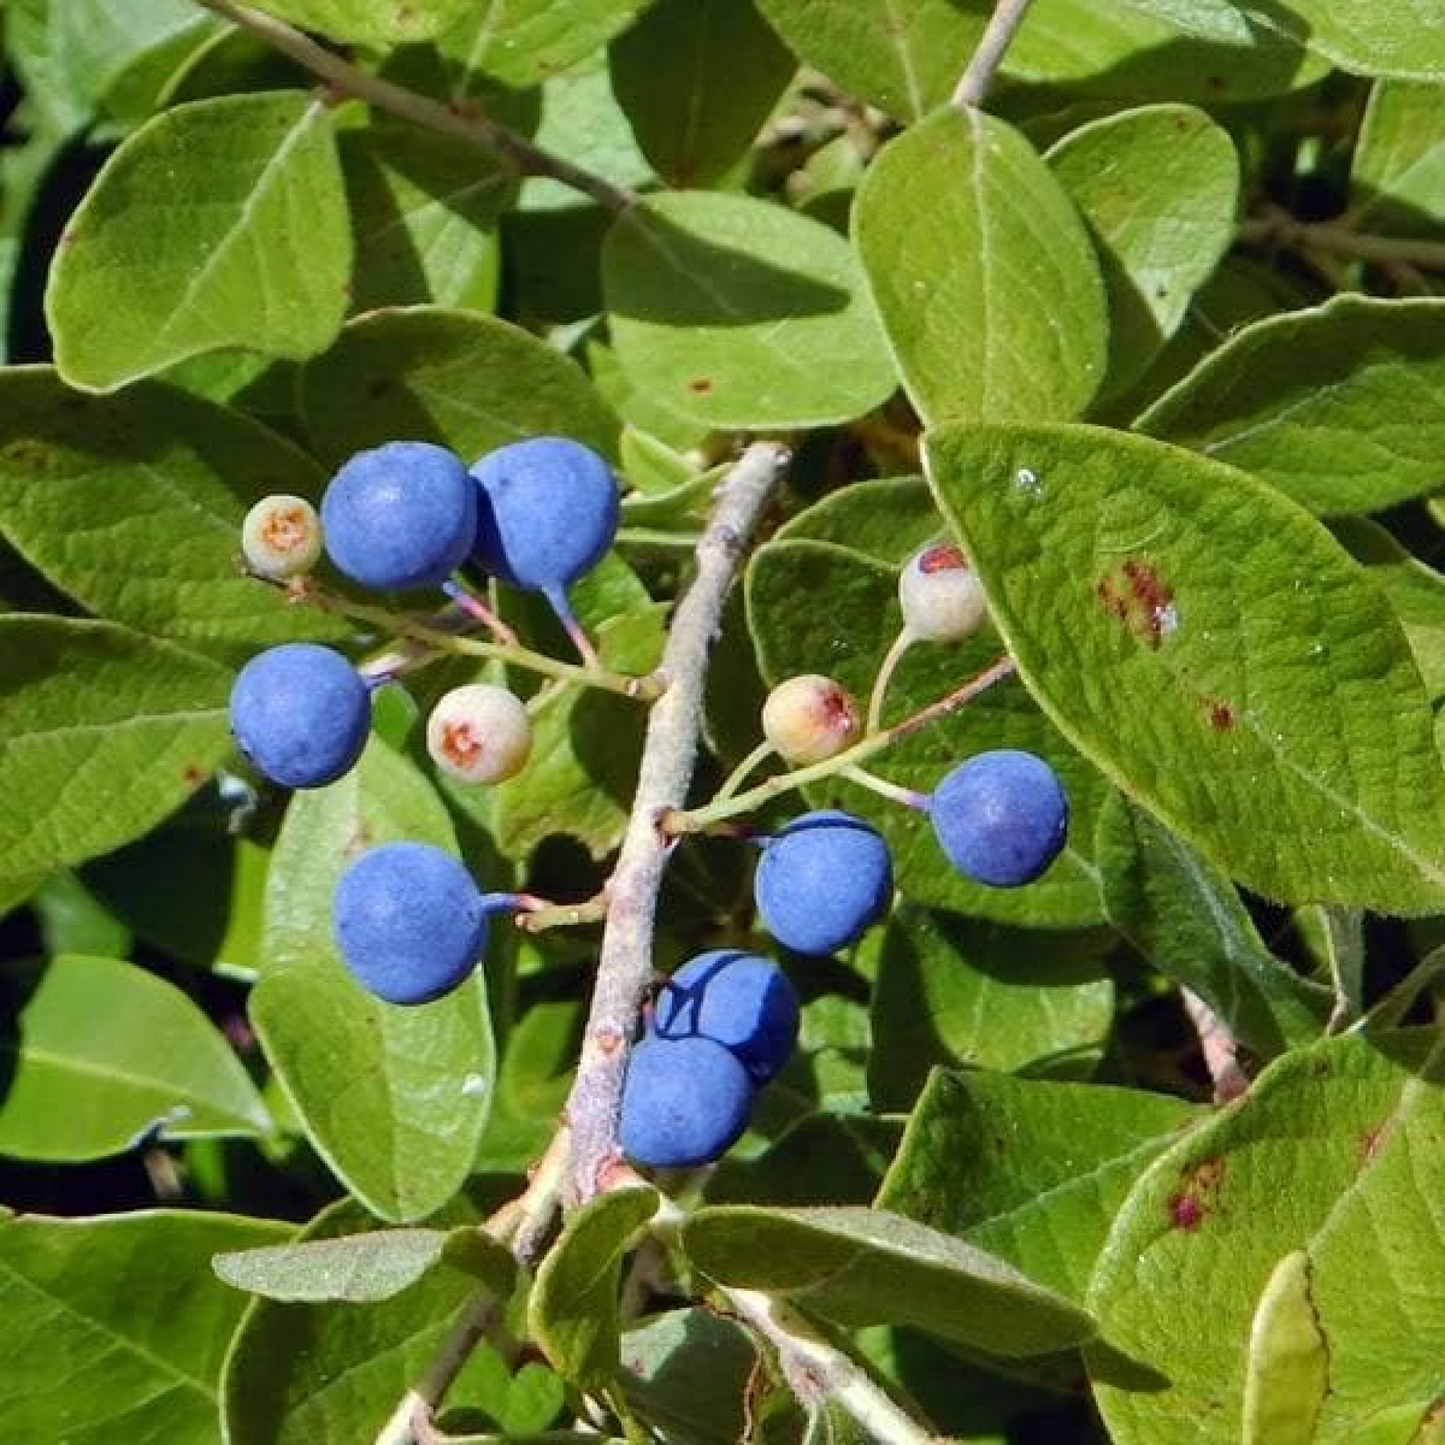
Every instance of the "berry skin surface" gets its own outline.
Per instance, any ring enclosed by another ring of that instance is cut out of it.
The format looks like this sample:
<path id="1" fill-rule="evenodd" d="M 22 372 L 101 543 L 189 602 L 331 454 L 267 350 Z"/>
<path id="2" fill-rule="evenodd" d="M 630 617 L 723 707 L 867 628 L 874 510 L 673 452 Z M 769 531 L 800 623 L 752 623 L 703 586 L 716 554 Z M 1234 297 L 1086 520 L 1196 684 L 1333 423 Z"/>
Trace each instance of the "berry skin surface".
<path id="1" fill-rule="evenodd" d="M 763 926 L 785 947 L 806 955 L 828 955 L 852 944 L 887 911 L 893 893 L 893 871 L 888 847 L 881 835 L 863 819 L 838 810 L 821 810 L 794 819 L 766 843 L 754 877 L 754 896 Z"/>
<path id="2" fill-rule="evenodd" d="M 674 973 L 658 996 L 651 1031 L 660 1039 L 673 1041 L 694 1037 L 706 1038 L 727 1048 L 744 1066 L 756 1085 L 768 1081 L 785 1066 L 796 1045 L 800 1016 L 798 998 L 783 972 L 770 960 L 757 955 L 727 949 L 708 951 L 693 958 Z"/>
<path id="3" fill-rule="evenodd" d="M 923 549 L 911 557 L 899 574 L 898 594 L 905 625 L 910 633 L 919 640 L 937 642 L 960 642 L 978 631 L 987 616 L 987 604 L 978 577 L 959 549 L 949 544 L 937 544 Z"/>
<path id="4" fill-rule="evenodd" d="M 1065 843 L 1069 812 L 1067 795 L 1055 771 L 1046 761 L 1030 753 L 1008 749 L 983 752 L 958 765 L 943 779 L 931 797 L 929 811 L 935 835 L 953 867 L 968 878 L 990 886 L 1008 888 L 1031 883 L 1048 868 Z"/>
<path id="5" fill-rule="evenodd" d="M 239 672 L 230 694 L 230 726 L 239 749 L 259 772 L 274 782 L 290 788 L 316 788 L 337 780 L 353 766 L 365 746 L 370 723 L 370 693 L 357 671 L 342 654 L 314 643 L 291 643 L 270 648 L 254 656 Z"/>
<path id="6" fill-rule="evenodd" d="M 470 784 L 498 783 L 517 775 L 527 762 L 532 746 L 532 727 L 523 702 L 504 687 L 481 683 L 454 688 L 439 699 L 428 718 L 426 732 L 427 750 L 434 761 L 448 773 Z"/>
<path id="7" fill-rule="evenodd" d="M 500 447 L 480 459 L 471 469 L 478 495 L 478 513 L 472 561 L 487 572 L 520 589 L 558 593 L 594 567 L 611 546 L 620 521 L 618 483 L 604 459 L 583 444 L 559 437 L 537 437 Z"/>
<path id="8" fill-rule="evenodd" d="M 460 459 L 445 448 L 424 442 L 397 441 L 355 455 L 334 475 L 323 498 L 321 512 L 327 553 L 337 568 L 356 583 L 378 590 L 401 590 L 442 584 L 461 564 L 470 551 L 476 527 L 477 493 Z"/>
<path id="9" fill-rule="evenodd" d="M 415 842 L 394 842 L 374 847 L 356 859 L 341 876 L 333 898 L 333 933 L 347 969 L 365 989 L 388 1003 L 411 1005 L 427 1002 L 452 991 L 467 978 L 483 954 L 489 929 L 484 898 L 462 862 L 438 847 Z"/>
<path id="10" fill-rule="evenodd" d="M 318 514 L 309 501 L 293 495 L 275 494 L 261 499 L 248 512 L 242 524 L 242 549 L 249 570 L 256 575 L 274 581 L 284 581 L 308 573 L 319 558 L 322 548 L 322 530 Z"/>
<path id="11" fill-rule="evenodd" d="M 817 674 L 803 674 L 785 680 L 772 689 L 764 703 L 761 722 L 764 736 L 779 756 L 789 763 L 805 765 L 826 760 L 845 750 L 862 735 L 862 722 L 856 701 L 838 682 Z"/>
<path id="12" fill-rule="evenodd" d="M 621 1100 L 619 1139 L 624 1154 L 639 1165 L 654 1167 L 689 1167 L 711 1162 L 726 1152 L 747 1127 L 753 1092 L 752 1080 L 744 1067 L 729 1049 L 703 1036 L 670 1039 L 653 1035 L 642 1040 L 631 1052 Z"/>

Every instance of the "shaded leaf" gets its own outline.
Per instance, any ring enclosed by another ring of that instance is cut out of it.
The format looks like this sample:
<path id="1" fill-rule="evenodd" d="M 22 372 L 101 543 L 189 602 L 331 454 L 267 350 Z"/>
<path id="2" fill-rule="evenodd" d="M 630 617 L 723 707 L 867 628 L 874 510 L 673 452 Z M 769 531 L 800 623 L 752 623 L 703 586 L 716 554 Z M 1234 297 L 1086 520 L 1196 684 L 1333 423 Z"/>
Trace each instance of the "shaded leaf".
<path id="1" fill-rule="evenodd" d="M 1421 234 L 1445 219 L 1445 117 L 1440 110 L 1438 85 L 1398 81 L 1379 81 L 1372 87 L 1352 155 L 1350 178 L 1353 216 L 1394 233 Z"/>
<path id="2" fill-rule="evenodd" d="M 317 31 L 333 39 L 381 46 L 415 42 L 432 38 L 458 21 L 470 8 L 466 0 L 410 0 L 402 6 L 387 0 L 266 0 L 264 9 L 304 29 Z"/>

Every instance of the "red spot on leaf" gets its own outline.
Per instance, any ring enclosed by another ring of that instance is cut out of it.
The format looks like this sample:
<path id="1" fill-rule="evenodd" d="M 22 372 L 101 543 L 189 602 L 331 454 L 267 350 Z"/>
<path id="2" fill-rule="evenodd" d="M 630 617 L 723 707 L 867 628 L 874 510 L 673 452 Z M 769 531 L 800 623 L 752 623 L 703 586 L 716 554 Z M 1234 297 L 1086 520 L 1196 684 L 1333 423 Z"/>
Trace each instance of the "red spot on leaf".
<path id="1" fill-rule="evenodd" d="M 1217 731 L 1226 731 L 1233 728 L 1235 721 L 1235 717 L 1232 707 L 1223 701 L 1215 700 L 1210 703 L 1209 710 L 1209 719 L 1211 727 Z"/>
<path id="2" fill-rule="evenodd" d="M 920 572 L 926 575 L 952 570 L 968 569 L 968 563 L 961 551 L 955 546 L 944 544 L 929 549 L 920 556 L 918 564 Z"/>
<path id="3" fill-rule="evenodd" d="M 196 765 L 192 764 L 185 767 L 182 774 L 184 782 L 190 787 L 194 788 L 200 786 L 205 779 L 206 773 Z"/>
<path id="4" fill-rule="evenodd" d="M 1374 1160 L 1390 1133 L 1390 1121 L 1386 1120 L 1373 1128 L 1365 1130 L 1359 1139 L 1361 1160 L 1362 1164 L 1368 1164 Z"/>
<path id="5" fill-rule="evenodd" d="M 1170 1197 L 1168 1207 L 1171 1223 L 1174 1228 L 1188 1232 L 1192 1232 L 1199 1228 L 1203 1220 L 1205 1212 L 1202 1205 L 1195 1196 L 1185 1193 L 1178 1193 Z"/>
<path id="6" fill-rule="evenodd" d="M 1103 576 L 1096 585 L 1096 595 L 1105 609 L 1152 649 L 1156 649 L 1179 625 L 1172 590 L 1151 564 L 1130 557 L 1115 574 Z"/>
<path id="7" fill-rule="evenodd" d="M 694 393 L 703 394 L 710 392 L 713 388 L 714 383 L 709 378 L 694 378 L 687 383 L 688 389 Z"/>

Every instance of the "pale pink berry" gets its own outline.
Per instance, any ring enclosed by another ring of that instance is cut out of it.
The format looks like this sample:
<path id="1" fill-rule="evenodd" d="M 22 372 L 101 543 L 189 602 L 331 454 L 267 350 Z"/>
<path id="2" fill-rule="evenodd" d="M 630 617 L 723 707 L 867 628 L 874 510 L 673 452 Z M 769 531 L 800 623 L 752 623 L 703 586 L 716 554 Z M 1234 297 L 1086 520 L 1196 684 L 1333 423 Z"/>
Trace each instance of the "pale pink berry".
<path id="1" fill-rule="evenodd" d="M 927 546 L 909 559 L 899 575 L 898 594 L 906 628 L 917 640 L 937 642 L 957 642 L 972 636 L 982 625 L 987 615 L 987 603 L 977 575 L 959 549 L 950 543 Z"/>
<path id="2" fill-rule="evenodd" d="M 861 736 L 862 724 L 858 706 L 850 694 L 837 682 L 821 675 L 809 674 L 789 678 L 772 689 L 762 709 L 762 729 L 767 740 L 784 761 L 805 765 L 830 759 L 845 750 Z"/>
<path id="3" fill-rule="evenodd" d="M 242 524 L 242 548 L 248 568 L 256 575 L 274 581 L 285 581 L 309 572 L 319 557 L 322 546 L 322 529 L 316 509 L 305 499 L 287 493 L 264 497 L 249 510 Z"/>
<path id="4" fill-rule="evenodd" d="M 446 693 L 433 708 L 427 723 L 427 745 L 430 756 L 445 771 L 471 784 L 497 783 L 515 776 L 526 765 L 532 746 L 532 727 L 523 702 L 504 687 L 480 683 L 459 687 Z"/>

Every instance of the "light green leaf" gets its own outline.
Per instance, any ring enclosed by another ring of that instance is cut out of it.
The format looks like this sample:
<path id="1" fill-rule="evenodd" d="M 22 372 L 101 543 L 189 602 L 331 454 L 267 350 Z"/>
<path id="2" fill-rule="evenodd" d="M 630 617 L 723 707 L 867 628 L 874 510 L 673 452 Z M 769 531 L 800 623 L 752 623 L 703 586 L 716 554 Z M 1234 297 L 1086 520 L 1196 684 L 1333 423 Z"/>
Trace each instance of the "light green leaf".
<path id="1" fill-rule="evenodd" d="M 1185 105 L 1158 105 L 1118 113 L 1074 130 L 1046 156 L 1050 166 L 1081 212 L 1099 251 L 1111 318 L 1107 390 L 1120 392 L 1135 380 L 1185 319 L 1192 298 L 1234 241 L 1240 168 L 1231 137 L 1202 111 Z"/>
<path id="2" fill-rule="evenodd" d="M 528 1301 L 528 1327 L 548 1359 L 563 1377 L 582 1390 L 591 1391 L 606 1386 L 620 1371 L 620 1334 L 618 1294 L 623 1259 L 634 1236 L 658 1209 L 659 1195 L 652 1188 L 629 1188 L 598 1195 L 571 1215 L 562 1233 L 540 1264 Z"/>
<path id="3" fill-rule="evenodd" d="M 1097 842 L 1105 905 L 1111 921 L 1156 968 L 1203 999 L 1241 1042 L 1264 1058 L 1318 1036 L 1331 1007 L 1328 991 L 1302 978 L 1268 950 L 1233 886 L 1174 834 L 1116 795 L 1103 810 Z"/>
<path id="4" fill-rule="evenodd" d="M 935 114 L 891 141 L 874 160 L 858 190 L 854 218 L 855 242 L 905 386 L 925 421 L 1071 418 L 1083 412 L 1104 378 L 1109 327 L 1103 283 L 1087 230 L 1059 183 L 1019 131 L 981 111 L 948 109 Z"/>
<path id="5" fill-rule="evenodd" d="M 0 818 L 0 875 L 18 879 L 96 856 L 142 835 L 183 802 L 227 754 L 230 746 L 225 710 L 232 674 L 211 660 L 110 623 L 13 614 L 0 617 L 0 754 L 0 792 L 8 804 Z"/>
<path id="6" fill-rule="evenodd" d="M 348 323 L 335 347 L 303 368 L 299 385 L 304 422 L 320 454 L 338 464 L 356 451 L 400 437 L 433 441 L 457 451 L 469 463 L 496 446 L 543 433 L 572 437 L 611 457 L 621 424 L 575 363 L 546 343 L 507 322 L 469 312 L 426 306 L 374 313 Z"/>
<path id="7" fill-rule="evenodd" d="M 310 355 L 330 344 L 343 319 L 352 256 L 343 185 L 327 106 L 297 91 L 201 100 L 166 111 L 136 132 L 113 154 L 65 229 L 47 285 L 46 306 L 59 371 L 72 385 L 106 391 L 200 353 L 235 345 L 293 359 Z"/>
<path id="8" fill-rule="evenodd" d="M 122 1152 L 154 1134 L 164 1139 L 269 1133 L 269 1114 L 241 1062 L 202 1011 L 174 986 L 135 965 L 107 958 L 63 955 L 36 966 L 14 965 L 0 973 L 0 998 L 11 1025 L 0 1045 L 0 1070 L 6 1081 L 0 1100 L 0 1154 L 34 1160 L 88 1160 Z"/>
<path id="9" fill-rule="evenodd" d="M 117 912 L 113 912 L 74 872 L 62 871 L 50 875 L 28 902 L 36 918 L 46 956 L 73 953 L 122 958 L 129 956 L 133 945 L 131 932 Z"/>
<path id="10" fill-rule="evenodd" d="M 151 1210 L 105 1217 L 56 1219 L 35 1215 L 0 1218 L 0 1346 L 7 1364 L 0 1376 L 0 1409 L 16 1436 L 38 1442 L 62 1439 L 69 1445 L 114 1445 L 118 1443 L 215 1441 L 219 1375 L 225 1348 L 245 1306 L 245 1299 L 210 1276 L 209 1258 L 218 1251 L 279 1242 L 292 1226 L 216 1213 Z"/>
<path id="11" fill-rule="evenodd" d="M 903 906 L 887 926 L 872 998 L 873 1046 L 868 1062 L 870 1092 L 875 1108 L 909 1108 L 935 1063 L 1010 1070 L 1073 1062 L 1087 1069 L 1106 1041 L 1113 1021 L 1114 989 L 1102 960 L 1112 941 L 1106 929 L 1087 934 L 1040 933 L 978 922 L 958 915 Z"/>
<path id="12" fill-rule="evenodd" d="M 757 12 L 752 0 L 659 0 L 610 49 L 613 88 L 642 149 L 659 176 L 675 187 L 708 186 L 726 174 L 746 153 L 794 73 L 797 63 Z"/>
<path id="13" fill-rule="evenodd" d="M 1445 220 L 1445 114 L 1441 110 L 1439 85 L 1398 81 L 1379 81 L 1372 87 L 1353 152 L 1350 177 L 1353 218 L 1393 234 L 1422 234 Z"/>
<path id="14" fill-rule="evenodd" d="M 265 0 L 265 10 L 304 29 L 317 31 L 334 40 L 380 46 L 413 43 L 434 38 L 457 22 L 471 8 L 467 0 L 412 0 L 400 5 L 391 0 Z"/>
<path id="15" fill-rule="evenodd" d="M 984 1252 L 902 1216 L 882 1210 L 858 1208 L 767 1209 L 748 1206 L 716 1206 L 695 1212 L 683 1231 L 683 1248 L 698 1267 L 719 1282 L 778 1294 L 849 1328 L 878 1322 L 906 1323 L 997 1357 L 1024 1357 L 1077 1345 L 1095 1333 L 1091 1318 L 1079 1308 Z"/>
<path id="16" fill-rule="evenodd" d="M 1249 19 L 1231 0 L 1120 0 L 1124 7 L 1149 17 L 1160 20 L 1185 33 L 1212 40 L 1249 43 L 1252 38 L 1252 29 Z"/>
<path id="17" fill-rule="evenodd" d="M 894 376 L 866 290 L 845 241 L 829 228 L 776 204 L 751 197 L 705 192 L 678 192 L 650 197 L 615 222 L 603 246 L 603 283 L 616 355 L 633 384 L 682 413 L 715 428 L 797 428 L 849 421 L 881 403 L 894 388 Z"/>
<path id="18" fill-rule="evenodd" d="M 1278 493 L 1241 472 L 1147 439 L 1088 427 L 947 429 L 928 438 L 927 453 L 934 488 L 981 577 L 997 624 L 1031 692 L 1065 734 L 1130 795 L 1236 879 L 1263 894 L 1292 902 L 1333 902 L 1398 912 L 1436 910 L 1445 896 L 1445 783 L 1427 702 L 1404 637 L 1384 598 L 1318 523 Z"/>
<path id="19" fill-rule="evenodd" d="M 955 1072 L 935 1070 L 919 1102 L 875 1203 L 987 1250 L 1069 1298 L 1082 1299 L 1117 1210 L 1142 1169 L 1208 1113 L 1177 1098 L 1134 1089 L 1030 1079 L 978 1070 Z"/>
<path id="20" fill-rule="evenodd" d="M 294 796 L 272 858 L 263 946 L 267 970 L 251 996 L 251 1017 L 263 1046 L 315 1148 L 356 1196 L 381 1218 L 402 1222 L 424 1217 L 450 1200 L 468 1175 L 490 1108 L 496 1064 L 482 969 L 449 996 L 413 1008 L 385 1004 L 364 991 L 343 967 L 331 937 L 331 898 L 346 863 L 364 848 L 403 837 L 455 849 L 450 823 L 433 790 L 409 764 L 373 739 L 356 768 L 334 785 Z"/>
<path id="21" fill-rule="evenodd" d="M 947 100 L 981 34 L 990 9 L 985 0 L 802 0 L 758 0 L 768 20 L 804 62 L 820 70 L 853 95 L 872 104 L 903 122 L 917 121 Z"/>
<path id="22" fill-rule="evenodd" d="M 250 504 L 273 491 L 319 497 L 325 478 L 309 456 L 250 419 L 167 386 L 146 383 L 105 398 L 72 391 L 47 367 L 0 371 L 0 532 L 46 577 L 96 613 L 140 629 L 229 650 L 299 638 L 340 636 L 345 628 L 314 610 L 290 606 L 283 591 L 245 576 L 239 563 L 241 522 Z"/>
<path id="23" fill-rule="evenodd" d="M 1410 0 L 1373 0 L 1365 7 L 1344 0 L 1292 0 L 1288 10 L 1274 7 L 1261 13 L 1261 19 L 1276 26 L 1279 31 L 1307 44 L 1310 49 L 1345 70 L 1357 74 L 1424 80 L 1445 80 L 1445 11 Z"/>
<path id="24" fill-rule="evenodd" d="M 1321 307 L 1262 319 L 1235 334 L 1139 418 L 1137 429 L 1255 473 L 1318 513 L 1377 511 L 1441 488 L 1439 456 L 1445 441 L 1445 300 L 1381 299 L 1341 295 Z"/>
<path id="25" fill-rule="evenodd" d="M 1311 1331 L 1327 1342 L 1327 1381 L 1308 1440 L 1323 1445 L 1370 1439 L 1405 1441 L 1440 1395 L 1445 1313 L 1438 1292 L 1420 1286 L 1445 1268 L 1445 1239 L 1437 1206 L 1445 1180 L 1445 1095 L 1441 1089 L 1439 1034 L 1418 1032 L 1334 1039 L 1288 1055 L 1260 1075 L 1249 1094 L 1166 1152 L 1142 1175 L 1119 1214 L 1091 1285 L 1090 1302 L 1110 1343 L 1163 1371 L 1169 1387 L 1135 1392 L 1095 1380 L 1095 1392 L 1112 1440 L 1128 1445 L 1239 1441 L 1244 1424 L 1247 1381 L 1253 1367 L 1256 1424 L 1262 1384 L 1268 1396 L 1287 1386 L 1298 1411 L 1315 1388 L 1307 1380 L 1321 1365 Z M 1281 1259 L 1299 1252 L 1306 1260 L 1293 1279 L 1277 1275 Z M 1378 1437 L 1365 1432 L 1392 1412 L 1397 1426 Z M 1272 1328 L 1260 1339 L 1261 1313 Z M 1269 1441 L 1307 1437 L 1269 1434 Z"/>
<path id="26" fill-rule="evenodd" d="M 1260 1297 L 1251 1327 L 1248 1366 L 1244 1389 L 1242 1438 L 1245 1445 L 1311 1445 L 1328 1383 L 1328 1344 L 1319 1327 L 1309 1292 L 1309 1255 L 1300 1249 L 1286 1255 L 1271 1274 Z"/>

